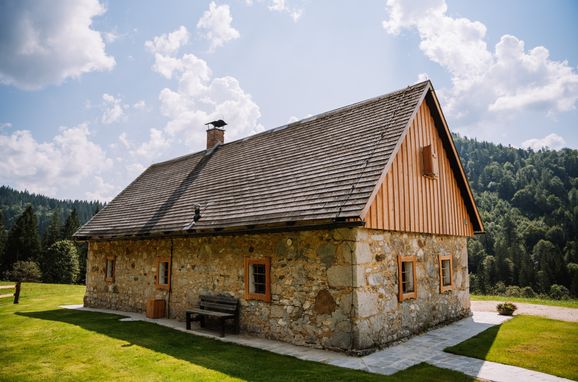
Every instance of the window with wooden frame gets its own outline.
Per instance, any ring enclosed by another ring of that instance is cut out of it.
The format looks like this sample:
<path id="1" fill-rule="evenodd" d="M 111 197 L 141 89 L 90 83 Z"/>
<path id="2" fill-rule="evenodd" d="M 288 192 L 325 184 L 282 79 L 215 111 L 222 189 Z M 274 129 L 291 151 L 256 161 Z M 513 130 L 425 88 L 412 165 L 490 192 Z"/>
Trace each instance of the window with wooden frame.
<path id="1" fill-rule="evenodd" d="M 171 275 L 170 264 L 170 257 L 157 257 L 157 273 L 155 277 L 155 284 L 156 288 L 161 289 L 170 289 L 170 279 Z"/>
<path id="2" fill-rule="evenodd" d="M 114 282 L 115 276 L 115 265 L 116 260 L 114 256 L 109 256 L 106 258 L 105 275 L 105 281 L 110 283 Z"/>
<path id="3" fill-rule="evenodd" d="M 251 259 L 246 257 L 244 260 L 245 300 L 259 300 L 267 302 L 271 302 L 270 279 L 270 258 Z"/>
<path id="4" fill-rule="evenodd" d="M 399 292 L 398 297 L 400 302 L 408 299 L 417 298 L 416 271 L 416 256 L 414 255 L 412 256 L 398 256 L 398 278 Z"/>
<path id="5" fill-rule="evenodd" d="M 439 258 L 440 287 L 440 292 L 444 292 L 453 289 L 453 270 L 452 255 L 440 255 Z"/>

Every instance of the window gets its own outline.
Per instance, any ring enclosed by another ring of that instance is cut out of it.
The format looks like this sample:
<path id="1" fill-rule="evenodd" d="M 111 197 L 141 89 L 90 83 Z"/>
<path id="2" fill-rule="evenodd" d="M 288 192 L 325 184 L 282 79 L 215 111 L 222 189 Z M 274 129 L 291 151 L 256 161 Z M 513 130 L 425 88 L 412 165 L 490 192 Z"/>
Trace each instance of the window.
<path id="1" fill-rule="evenodd" d="M 166 257 L 161 257 L 157 259 L 157 274 L 155 278 L 155 286 L 159 289 L 170 289 L 170 258 Z"/>
<path id="2" fill-rule="evenodd" d="M 115 274 L 115 257 L 113 256 L 109 256 L 106 260 L 105 277 L 105 281 L 108 282 L 114 282 Z"/>
<path id="3" fill-rule="evenodd" d="M 440 281 L 440 292 L 444 292 L 453 288 L 453 274 L 452 259 L 451 255 L 439 255 Z"/>
<path id="4" fill-rule="evenodd" d="M 271 300 L 270 283 L 270 258 L 254 259 L 245 258 L 245 299 L 250 300 L 260 300 L 268 302 Z"/>
<path id="5" fill-rule="evenodd" d="M 399 300 L 400 302 L 407 299 L 416 298 L 417 294 L 416 281 L 416 256 L 398 256 L 398 274 L 399 296 Z"/>

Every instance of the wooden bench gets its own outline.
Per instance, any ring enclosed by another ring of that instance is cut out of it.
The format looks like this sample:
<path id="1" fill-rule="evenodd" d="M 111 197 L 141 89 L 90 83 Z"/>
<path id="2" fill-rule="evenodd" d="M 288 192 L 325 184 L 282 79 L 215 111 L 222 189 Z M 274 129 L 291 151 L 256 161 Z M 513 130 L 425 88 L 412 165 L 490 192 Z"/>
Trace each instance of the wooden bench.
<path id="1" fill-rule="evenodd" d="M 191 321 L 200 321 L 201 328 L 205 328 L 205 317 L 213 318 L 218 320 L 220 324 L 220 336 L 225 337 L 225 322 L 228 320 L 234 320 L 234 326 L 235 334 L 239 334 L 239 300 L 233 297 L 221 295 L 219 296 L 201 295 L 199 306 L 188 310 L 186 310 L 186 329 L 191 330 Z"/>

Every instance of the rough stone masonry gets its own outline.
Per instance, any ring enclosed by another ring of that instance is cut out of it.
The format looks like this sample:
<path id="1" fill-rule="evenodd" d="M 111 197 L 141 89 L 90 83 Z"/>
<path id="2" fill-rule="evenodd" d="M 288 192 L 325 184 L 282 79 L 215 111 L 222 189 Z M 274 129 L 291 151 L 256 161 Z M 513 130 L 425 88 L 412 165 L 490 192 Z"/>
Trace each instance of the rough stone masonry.
<path id="1" fill-rule="evenodd" d="M 148 299 L 166 299 L 170 317 L 184 321 L 184 310 L 197 304 L 200 294 L 228 294 L 241 300 L 241 331 L 257 336 L 284 341 L 299 345 L 347 351 L 372 350 L 441 323 L 456 320 L 470 314 L 469 305 L 466 238 L 378 231 L 361 228 L 340 228 L 294 232 L 140 240 L 122 240 L 90 241 L 89 246 L 86 294 L 84 300 L 86 306 L 126 311 L 144 312 Z M 271 262 L 271 302 L 244 300 L 244 257 L 257 258 L 269 257 Z M 399 255 L 416 255 L 417 298 L 398 302 L 397 259 Z M 453 290 L 440 293 L 438 255 L 453 255 Z M 157 258 L 172 256 L 171 291 L 156 289 Z M 105 280 L 106 258 L 115 257 L 115 275 L 113 283 Z"/>

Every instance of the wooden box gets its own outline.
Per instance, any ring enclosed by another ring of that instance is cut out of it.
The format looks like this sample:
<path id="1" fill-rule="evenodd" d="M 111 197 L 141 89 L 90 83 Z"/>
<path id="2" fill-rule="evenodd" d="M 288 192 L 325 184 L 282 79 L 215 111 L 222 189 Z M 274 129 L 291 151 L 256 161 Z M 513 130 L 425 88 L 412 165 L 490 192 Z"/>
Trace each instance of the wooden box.
<path id="1" fill-rule="evenodd" d="M 150 299 L 147 303 L 146 313 L 146 317 L 154 319 L 159 318 L 164 318 L 165 316 L 165 300 L 161 299 Z"/>
<path id="2" fill-rule="evenodd" d="M 434 178 L 438 176 L 438 161 L 437 154 L 434 147 L 432 145 L 428 145 L 423 147 L 422 153 L 423 157 L 423 171 L 425 176 L 430 177 L 434 177 Z"/>

